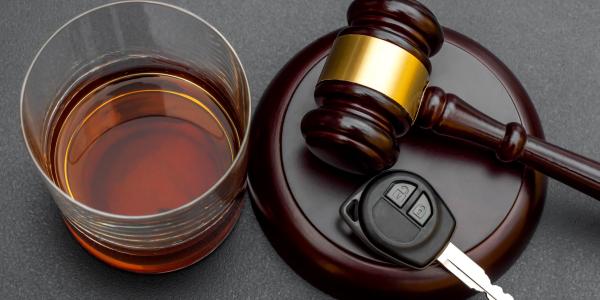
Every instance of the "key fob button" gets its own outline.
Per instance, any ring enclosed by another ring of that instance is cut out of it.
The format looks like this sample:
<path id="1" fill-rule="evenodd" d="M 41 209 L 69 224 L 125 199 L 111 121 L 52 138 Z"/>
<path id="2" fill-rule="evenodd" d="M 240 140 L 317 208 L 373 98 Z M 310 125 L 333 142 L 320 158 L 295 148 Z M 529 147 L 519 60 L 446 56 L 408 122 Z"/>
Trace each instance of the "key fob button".
<path id="1" fill-rule="evenodd" d="M 432 210 L 430 202 L 426 194 L 422 193 L 419 197 L 408 213 L 411 218 L 415 221 L 422 226 L 424 226 L 432 214 Z"/>
<path id="2" fill-rule="evenodd" d="M 384 196 L 393 202 L 401 208 L 406 202 L 410 197 L 415 190 L 416 186 L 410 183 L 404 182 L 397 182 L 392 184 Z"/>
<path id="3" fill-rule="evenodd" d="M 452 213 L 430 183 L 420 176 L 406 171 L 395 170 L 381 173 L 367 182 L 348 198 L 340 208 L 340 215 L 359 240 L 372 251 L 393 263 L 418 269 L 423 269 L 429 266 L 436 260 L 449 271 L 455 275 L 469 287 L 485 293 L 489 299 L 513 300 L 512 296 L 503 292 L 502 288 L 493 285 L 484 270 L 480 267 L 458 248 L 450 242 L 456 223 Z"/>
<path id="4" fill-rule="evenodd" d="M 455 228 L 455 220 L 452 214 L 439 195 L 425 179 L 418 175 L 410 172 L 399 170 L 382 172 L 370 179 L 348 198 L 340 208 L 340 215 L 353 232 L 365 246 L 392 262 L 418 269 L 422 269 L 432 264 L 448 244 Z"/>

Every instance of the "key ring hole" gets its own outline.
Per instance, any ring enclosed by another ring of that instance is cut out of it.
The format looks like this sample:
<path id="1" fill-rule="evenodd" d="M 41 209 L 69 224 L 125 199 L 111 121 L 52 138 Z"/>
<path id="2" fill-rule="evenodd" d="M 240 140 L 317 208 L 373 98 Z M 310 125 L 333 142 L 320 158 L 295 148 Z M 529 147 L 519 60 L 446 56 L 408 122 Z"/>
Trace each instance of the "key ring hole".
<path id="1" fill-rule="evenodd" d="M 351 220 L 354 222 L 358 222 L 358 202 L 357 200 L 353 200 L 349 202 L 345 209 L 346 214 L 349 218 Z"/>

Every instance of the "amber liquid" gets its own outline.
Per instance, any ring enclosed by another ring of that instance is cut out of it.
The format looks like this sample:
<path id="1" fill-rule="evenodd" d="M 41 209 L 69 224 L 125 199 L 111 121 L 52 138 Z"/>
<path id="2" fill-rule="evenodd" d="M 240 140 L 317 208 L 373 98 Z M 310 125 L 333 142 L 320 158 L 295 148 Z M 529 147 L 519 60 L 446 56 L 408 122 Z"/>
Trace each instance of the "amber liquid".
<path id="1" fill-rule="evenodd" d="M 61 188 L 75 199 L 90 207 L 104 212 L 133 216 L 156 214 L 185 205 L 211 188 L 225 173 L 231 164 L 237 148 L 238 139 L 231 120 L 216 97 L 195 77 L 181 72 L 173 73 L 163 70 L 158 71 L 124 72 L 86 83 L 69 96 L 55 118 L 50 147 L 51 167 L 54 178 Z"/>

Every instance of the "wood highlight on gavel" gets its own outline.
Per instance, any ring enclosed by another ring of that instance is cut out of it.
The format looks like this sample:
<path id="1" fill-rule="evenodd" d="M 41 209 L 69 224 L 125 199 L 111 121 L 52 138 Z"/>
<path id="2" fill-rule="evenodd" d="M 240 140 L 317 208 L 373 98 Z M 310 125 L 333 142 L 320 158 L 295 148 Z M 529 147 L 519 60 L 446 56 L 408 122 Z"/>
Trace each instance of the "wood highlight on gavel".
<path id="1" fill-rule="evenodd" d="M 503 124 L 479 111 L 457 96 L 444 92 L 441 88 L 427 85 L 431 67 L 429 58 L 437 53 L 443 44 L 443 30 L 431 11 L 416 1 L 406 0 L 355 0 L 347 12 L 349 25 L 338 34 L 315 90 L 315 98 L 318 108 L 307 113 L 302 120 L 301 129 L 309 150 L 322 160 L 336 167 L 353 173 L 370 174 L 389 168 L 396 162 L 399 153 L 400 139 L 413 126 L 429 129 L 438 134 L 467 141 L 493 150 L 501 161 L 508 162 L 517 161 L 571 186 L 595 198 L 600 199 L 600 163 L 551 144 L 541 139 L 528 135 L 520 123 Z"/>

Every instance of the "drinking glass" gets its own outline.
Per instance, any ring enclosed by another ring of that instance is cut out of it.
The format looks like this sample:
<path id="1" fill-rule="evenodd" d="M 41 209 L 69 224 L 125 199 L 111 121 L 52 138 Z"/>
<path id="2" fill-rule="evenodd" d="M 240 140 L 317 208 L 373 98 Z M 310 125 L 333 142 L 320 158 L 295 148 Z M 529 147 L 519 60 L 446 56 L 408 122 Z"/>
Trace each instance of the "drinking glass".
<path id="1" fill-rule="evenodd" d="M 83 247 L 99 259 L 117 268 L 140 273 L 160 273 L 180 269 L 196 262 L 212 252 L 227 236 L 238 219 L 242 205 L 242 196 L 245 186 L 247 159 L 247 143 L 251 109 L 249 87 L 243 68 L 233 48 L 215 28 L 199 17 L 190 12 L 172 5 L 148 1 L 124 1 L 101 6 L 76 16 L 58 29 L 43 45 L 35 57 L 26 75 L 21 92 L 21 126 L 28 150 L 72 234 Z M 231 165 L 212 187 L 184 205 L 158 213 L 146 215 L 121 215 L 100 210 L 75 199 L 62 189 L 52 176 L 52 164 L 50 155 L 52 122 L 66 97 L 74 88 L 105 70 L 116 70 L 126 62 L 130 64 L 139 60 L 146 62 L 167 61 L 203 78 L 220 91 L 219 104 L 232 121 L 232 127 L 239 136 Z"/>

